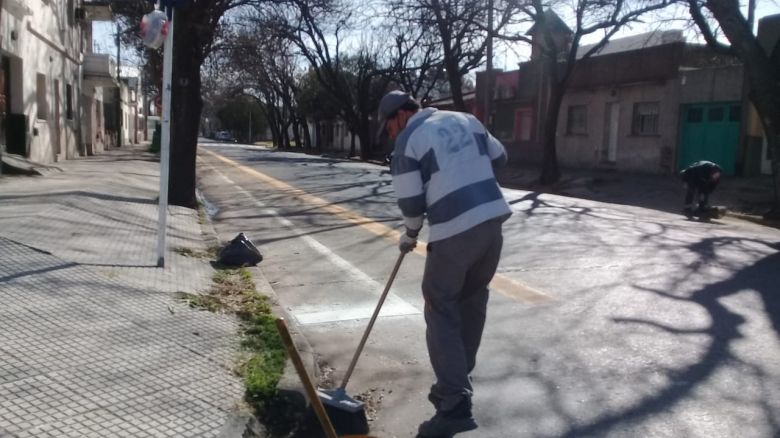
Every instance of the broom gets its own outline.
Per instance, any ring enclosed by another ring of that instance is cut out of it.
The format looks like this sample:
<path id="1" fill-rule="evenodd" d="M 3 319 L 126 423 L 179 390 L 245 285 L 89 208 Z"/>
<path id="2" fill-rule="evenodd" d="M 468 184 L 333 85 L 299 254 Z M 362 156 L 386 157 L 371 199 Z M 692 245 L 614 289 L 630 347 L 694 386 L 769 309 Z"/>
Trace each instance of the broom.
<path id="1" fill-rule="evenodd" d="M 368 422 L 365 414 L 364 403 L 349 396 L 345 389 L 353 372 L 367 340 L 404 258 L 405 253 L 401 252 L 397 260 L 366 329 L 353 357 L 340 386 L 334 389 L 318 389 L 319 398 L 324 404 L 330 419 L 337 425 L 337 429 L 360 434 L 368 432 Z"/>

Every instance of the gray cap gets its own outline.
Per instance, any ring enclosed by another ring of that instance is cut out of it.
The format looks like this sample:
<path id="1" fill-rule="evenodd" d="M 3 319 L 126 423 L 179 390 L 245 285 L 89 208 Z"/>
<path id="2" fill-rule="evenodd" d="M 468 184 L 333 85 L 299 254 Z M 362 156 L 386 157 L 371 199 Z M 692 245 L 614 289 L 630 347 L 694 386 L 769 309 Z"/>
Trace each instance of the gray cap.
<path id="1" fill-rule="evenodd" d="M 379 128 L 376 135 L 377 139 L 381 136 L 385 129 L 387 119 L 393 117 L 397 111 L 407 103 L 417 103 L 415 99 L 409 94 L 400 90 L 393 90 L 385 95 L 380 101 L 378 108 L 379 122 Z"/>

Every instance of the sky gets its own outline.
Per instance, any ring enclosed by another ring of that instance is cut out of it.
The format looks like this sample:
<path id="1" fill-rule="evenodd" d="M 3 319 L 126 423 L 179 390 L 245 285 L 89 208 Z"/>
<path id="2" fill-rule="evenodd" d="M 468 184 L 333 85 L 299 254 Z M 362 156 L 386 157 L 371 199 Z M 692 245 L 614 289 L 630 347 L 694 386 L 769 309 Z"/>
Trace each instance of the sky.
<path id="1" fill-rule="evenodd" d="M 517 64 L 526 60 L 530 53 L 530 47 L 523 43 L 516 43 L 508 44 L 501 42 L 496 42 L 494 49 L 494 68 L 499 68 L 505 70 L 513 70 L 517 68 Z M 640 23 L 621 29 L 612 39 L 658 30 L 679 29 L 684 29 L 686 25 L 683 21 L 673 21 L 663 20 L 659 17 L 647 17 L 644 23 Z M 95 51 L 101 53 L 107 53 L 115 57 L 116 53 L 115 36 L 116 24 L 105 22 L 96 22 L 93 26 L 93 39 Z M 780 13 L 780 0 L 757 0 L 756 17 L 756 26 L 759 19 L 765 16 Z M 122 64 L 137 65 L 141 60 L 135 58 L 133 53 L 123 47 L 122 58 Z M 600 35 L 593 34 L 582 39 L 582 45 L 595 43 L 600 39 Z M 687 40 L 692 42 L 701 40 L 692 29 L 685 33 Z M 671 11 L 662 18 L 667 18 L 670 14 L 679 17 L 686 17 L 686 9 Z"/>

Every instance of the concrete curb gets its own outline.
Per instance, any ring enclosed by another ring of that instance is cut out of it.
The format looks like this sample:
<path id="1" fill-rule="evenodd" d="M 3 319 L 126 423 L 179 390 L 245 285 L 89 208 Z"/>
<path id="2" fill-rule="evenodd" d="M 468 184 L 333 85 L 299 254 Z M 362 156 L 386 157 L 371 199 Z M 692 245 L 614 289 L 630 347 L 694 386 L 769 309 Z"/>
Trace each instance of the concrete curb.
<path id="1" fill-rule="evenodd" d="M 754 223 L 763 226 L 776 228 L 780 229 L 780 220 L 765 219 L 761 216 L 753 215 L 742 213 L 727 211 L 726 216 Z"/>
<path id="2" fill-rule="evenodd" d="M 285 319 L 291 332 L 291 335 L 302 357 L 303 362 L 312 378 L 319 376 L 319 368 L 317 365 L 316 356 L 311 345 L 299 329 L 298 331 L 296 322 L 283 307 L 279 305 L 279 300 L 273 288 L 264 275 L 260 265 L 250 268 L 256 284 L 256 290 L 262 294 L 268 297 L 274 314 Z M 223 246 L 226 242 L 221 240 L 218 235 L 209 216 L 205 214 L 205 220 L 201 223 L 201 227 L 204 237 L 204 241 L 211 245 Z M 293 366 L 288 363 L 288 368 L 285 372 L 285 378 L 289 371 L 292 370 L 295 382 L 299 380 Z M 202 199 L 202 194 L 198 193 L 198 199 Z M 302 391 L 302 386 L 298 385 Z"/>
<path id="3" fill-rule="evenodd" d="M 260 265 L 249 268 L 255 283 L 255 290 L 268 298 L 273 314 L 286 320 L 293 340 L 310 377 L 316 384 L 317 378 L 320 374 L 315 352 L 308 340 L 298 328 L 296 322 L 280 304 L 279 298 L 264 274 Z M 283 373 L 277 385 L 279 392 L 283 394 L 294 394 L 293 399 L 306 400 L 306 392 L 292 363 L 288 358 Z M 235 417 L 220 438 L 252 436 L 259 436 L 257 430 L 262 428 L 254 417 L 249 418 L 245 415 L 240 415 Z M 217 245 L 221 247 L 227 242 L 220 239 L 209 215 L 205 213 L 204 219 L 201 223 L 201 228 L 204 239 L 208 246 Z M 200 202 L 205 198 L 199 189 L 196 196 Z M 295 406 L 302 414 L 307 406 Z M 236 434 L 241 423 L 245 426 L 240 434 Z"/>

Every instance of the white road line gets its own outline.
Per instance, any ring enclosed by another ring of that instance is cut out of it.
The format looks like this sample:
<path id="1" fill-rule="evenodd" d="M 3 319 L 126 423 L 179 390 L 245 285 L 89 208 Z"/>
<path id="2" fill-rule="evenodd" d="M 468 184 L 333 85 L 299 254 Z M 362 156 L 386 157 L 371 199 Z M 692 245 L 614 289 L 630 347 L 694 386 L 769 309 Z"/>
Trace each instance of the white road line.
<path id="1" fill-rule="evenodd" d="M 235 161 L 210 150 L 204 148 L 204 152 L 214 157 L 218 160 L 228 164 L 263 182 L 267 185 L 283 192 L 291 194 L 297 199 L 316 208 L 357 225 L 376 235 L 395 242 L 400 237 L 400 232 L 396 229 L 363 216 L 356 212 L 313 195 L 303 190 L 265 174 L 255 169 L 242 165 Z M 491 286 L 494 290 L 510 298 L 526 303 L 539 303 L 554 300 L 548 295 L 534 289 L 517 280 L 508 277 L 498 272 L 494 277 Z M 426 243 L 420 240 L 414 253 L 424 257 L 427 255 Z"/>
<path id="2" fill-rule="evenodd" d="M 385 286 L 379 283 L 361 270 L 297 227 L 290 221 L 245 190 L 213 166 L 206 165 L 225 181 L 235 187 L 238 192 L 252 201 L 254 205 L 262 209 L 264 214 L 275 217 L 282 224 L 296 233 L 306 244 L 326 258 L 330 262 L 343 271 L 353 280 L 365 284 L 367 291 L 378 298 Z M 353 305 L 348 308 L 330 303 L 325 303 L 315 306 L 308 304 L 304 306 L 293 307 L 289 309 L 292 315 L 301 324 L 313 324 L 369 318 L 374 310 L 374 306 Z M 421 314 L 420 310 L 399 297 L 392 288 L 383 306 L 380 316 L 395 316 Z"/>

